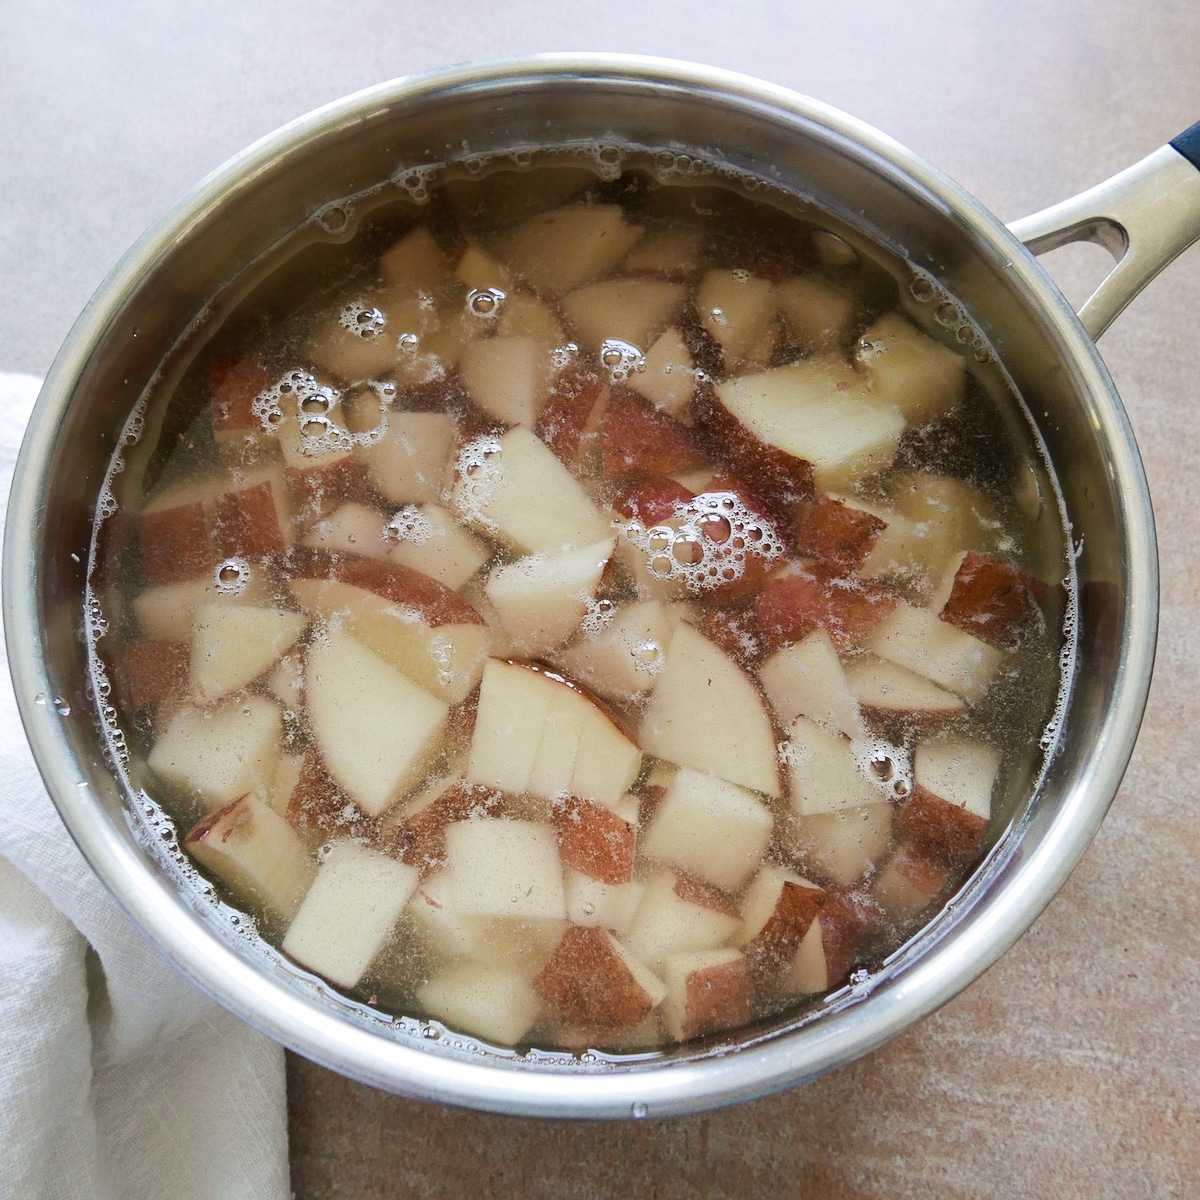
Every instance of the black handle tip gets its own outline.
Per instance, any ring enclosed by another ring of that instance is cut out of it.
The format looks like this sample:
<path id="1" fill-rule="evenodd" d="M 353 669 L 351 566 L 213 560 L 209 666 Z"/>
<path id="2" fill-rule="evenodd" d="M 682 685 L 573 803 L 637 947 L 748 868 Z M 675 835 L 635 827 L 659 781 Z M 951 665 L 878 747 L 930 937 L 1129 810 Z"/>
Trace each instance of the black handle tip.
<path id="1" fill-rule="evenodd" d="M 1170 142 L 1169 144 L 1198 170 L 1200 170 L 1200 122 L 1197 122 Z"/>

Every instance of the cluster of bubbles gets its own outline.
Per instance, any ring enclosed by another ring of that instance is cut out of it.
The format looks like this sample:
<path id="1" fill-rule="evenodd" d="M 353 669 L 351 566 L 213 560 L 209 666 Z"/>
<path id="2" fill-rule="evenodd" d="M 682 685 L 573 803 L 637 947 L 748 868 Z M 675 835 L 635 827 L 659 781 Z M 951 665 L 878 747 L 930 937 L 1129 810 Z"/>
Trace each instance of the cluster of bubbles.
<path id="1" fill-rule="evenodd" d="M 294 370 L 284 374 L 279 380 L 259 393 L 252 403 L 252 411 L 266 433 L 277 433 L 283 426 L 289 415 L 284 409 L 292 410 L 299 427 L 299 449 L 302 454 L 315 457 L 329 453 L 349 450 L 355 445 L 369 445 L 377 443 L 386 431 L 386 419 L 373 429 L 355 433 L 334 422 L 329 414 L 341 403 L 342 395 L 337 389 L 322 384 L 309 372 Z"/>
<path id="2" fill-rule="evenodd" d="M 932 275 L 915 265 L 909 264 L 914 276 L 909 285 L 909 290 L 914 299 L 923 304 L 936 304 L 933 314 L 935 320 L 945 328 L 952 330 L 957 341 L 964 346 L 973 350 L 975 359 L 981 363 L 992 362 L 994 358 L 991 348 L 985 337 L 963 307 L 949 296 Z"/>
<path id="3" fill-rule="evenodd" d="M 366 340 L 379 336 L 387 325 L 387 316 L 379 309 L 360 300 L 348 304 L 343 308 L 338 318 L 343 329 Z"/>
<path id="4" fill-rule="evenodd" d="M 713 165 L 705 160 L 686 154 L 663 149 L 653 159 L 653 169 L 656 179 L 661 183 L 667 184 L 676 182 L 680 179 L 694 178 L 712 175 L 714 171 Z"/>
<path id="5" fill-rule="evenodd" d="M 434 182 L 439 171 L 437 166 L 403 167 L 393 175 L 393 181 L 406 192 L 410 200 L 419 205 L 427 203 L 429 199 L 429 187 Z"/>
<path id="6" fill-rule="evenodd" d="M 617 522 L 621 534 L 646 557 L 648 571 L 655 579 L 680 581 L 696 593 L 732 583 L 744 574 L 748 559 L 757 558 L 768 564 L 783 556 L 784 544 L 772 525 L 747 507 L 735 492 L 715 491 L 702 493 L 685 502 L 677 502 L 671 521 L 648 527 L 636 519 Z"/>
<path id="7" fill-rule="evenodd" d="M 504 476 L 498 463 L 503 451 L 498 438 L 490 435 L 470 441 L 460 450 L 455 463 L 455 474 L 459 481 L 455 499 L 463 516 L 486 530 L 494 530 L 495 524 L 481 511 Z"/>
<path id="8" fill-rule="evenodd" d="M 896 746 L 881 738 L 869 737 L 851 741 L 851 753 L 856 765 L 864 777 L 890 798 L 903 799 L 912 794 L 913 780 L 911 756 L 905 748 Z"/>
<path id="9" fill-rule="evenodd" d="M 610 338 L 603 341 L 600 348 L 599 359 L 601 366 L 608 370 L 611 382 L 617 384 L 626 382 L 633 373 L 645 371 L 645 359 L 641 350 L 630 343 L 616 338 Z"/>
<path id="10" fill-rule="evenodd" d="M 585 614 L 580 627 L 582 634 L 586 637 L 594 637 L 602 632 L 611 622 L 616 612 L 616 605 L 612 600 L 605 598 L 596 598 L 585 592 L 580 597 L 585 606 Z"/>
<path id="11" fill-rule="evenodd" d="M 383 540 L 393 543 L 407 542 L 419 546 L 430 540 L 435 532 L 432 522 L 416 505 L 406 505 L 395 512 L 383 531 Z"/>

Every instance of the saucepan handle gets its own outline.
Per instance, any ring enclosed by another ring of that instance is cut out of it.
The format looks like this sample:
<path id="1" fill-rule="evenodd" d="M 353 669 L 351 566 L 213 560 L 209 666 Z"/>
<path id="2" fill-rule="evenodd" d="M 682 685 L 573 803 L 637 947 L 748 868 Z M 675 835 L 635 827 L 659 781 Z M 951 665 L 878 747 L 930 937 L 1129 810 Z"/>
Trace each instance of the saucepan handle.
<path id="1" fill-rule="evenodd" d="M 1200 237 L 1200 121 L 1166 145 L 1115 176 L 1075 196 L 1011 224 L 1008 228 L 1036 255 L 1074 242 L 1087 241 L 1098 243 L 1111 252 L 1117 263 L 1078 312 L 1081 321 L 1092 337 L 1098 339 L 1117 316 L 1155 275 Z"/>

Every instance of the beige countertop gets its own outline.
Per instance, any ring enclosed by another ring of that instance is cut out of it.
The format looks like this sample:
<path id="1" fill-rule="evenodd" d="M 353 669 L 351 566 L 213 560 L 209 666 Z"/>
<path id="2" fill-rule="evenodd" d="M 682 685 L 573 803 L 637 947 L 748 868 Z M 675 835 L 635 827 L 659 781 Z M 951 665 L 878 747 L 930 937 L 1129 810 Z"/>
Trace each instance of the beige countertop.
<path id="1" fill-rule="evenodd" d="M 1200 786 L 1196 770 L 1200 716 L 1200 553 L 1200 426 L 1194 365 L 1200 355 L 1200 248 L 1191 249 L 1130 307 L 1101 343 L 1140 440 L 1155 503 L 1164 578 L 1158 668 L 1143 732 L 1125 783 L 1100 834 L 1059 896 L 1013 951 L 942 1011 L 864 1060 L 798 1090 L 698 1117 L 624 1125 L 571 1126 L 471 1114 L 399 1100 L 290 1059 L 293 1186 L 299 1199 L 450 1196 L 854 1197 L 1188 1197 L 1200 1194 Z M 680 0 L 559 7 L 542 0 L 424 2 L 215 0 L 202 6 L 63 0 L 53 6 L 5 6 L 0 44 L 0 161 L 4 162 L 0 253 L 0 369 L 45 372 L 74 315 L 127 244 L 197 178 L 255 137 L 321 102 L 393 75 L 466 59 L 556 49 L 622 50 L 682 57 L 749 72 L 819 97 L 879 126 L 955 177 L 1007 221 L 1068 195 L 1140 158 L 1200 117 L 1200 5 L 1179 0 L 1135 7 L 1120 0 L 928 0 L 924 2 L 684 4 Z M 1074 299 L 1099 261 L 1086 252 L 1061 252 L 1054 266 Z"/>

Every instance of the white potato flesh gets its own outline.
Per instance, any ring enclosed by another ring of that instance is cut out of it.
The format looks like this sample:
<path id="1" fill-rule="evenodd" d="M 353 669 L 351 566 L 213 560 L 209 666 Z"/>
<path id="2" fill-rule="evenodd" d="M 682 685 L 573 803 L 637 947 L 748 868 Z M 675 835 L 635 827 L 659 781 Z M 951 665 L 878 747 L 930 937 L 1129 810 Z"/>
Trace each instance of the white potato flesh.
<path id="1" fill-rule="evenodd" d="M 921 742 L 917 744 L 914 759 L 914 778 L 917 785 L 946 801 L 986 820 L 991 819 L 991 799 L 1001 760 L 1000 752 L 993 747 L 965 739 L 949 739 L 935 742 Z"/>
<path id="2" fill-rule="evenodd" d="M 554 661 L 566 672 L 607 699 L 630 700 L 650 690 L 666 662 L 666 650 L 673 628 L 668 607 L 658 600 L 651 600 L 622 606 L 600 630 L 559 653 Z"/>
<path id="3" fill-rule="evenodd" d="M 482 464 L 461 474 L 453 489 L 453 507 L 460 517 L 497 535 L 519 552 L 558 551 L 565 547 L 593 544 L 610 535 L 610 523 L 567 469 L 532 431 L 518 425 L 497 440 L 494 450 Z"/>
<path id="4" fill-rule="evenodd" d="M 780 795 L 775 736 L 762 695 L 748 675 L 724 652 L 686 622 L 677 627 L 668 648 L 666 664 L 652 692 L 642 721 L 640 737 L 646 753 L 714 774 L 727 781 L 774 796 Z"/>
<path id="5" fill-rule="evenodd" d="M 426 574 L 457 591 L 493 555 L 492 547 L 462 527 L 446 509 L 434 504 L 417 505 L 407 506 L 395 514 L 390 527 L 390 535 L 393 539 L 388 555 L 390 560 Z"/>
<path id="6" fill-rule="evenodd" d="M 385 537 L 387 518 L 375 509 L 352 501 L 345 503 L 313 523 L 301 539 L 301 545 L 319 548 L 335 553 L 355 554 L 383 561 L 389 557 L 390 547 Z"/>
<path id="7" fill-rule="evenodd" d="M 953 718 L 967 712 L 967 705 L 962 699 L 908 669 L 867 654 L 847 664 L 845 674 L 848 686 L 860 705 L 879 711 L 923 717 Z"/>
<path id="8" fill-rule="evenodd" d="M 777 285 L 777 296 L 780 309 L 792 330 L 798 335 L 808 353 L 821 353 L 842 350 L 849 344 L 856 306 L 855 297 L 816 276 L 806 275 L 787 279 Z"/>
<path id="9" fill-rule="evenodd" d="M 495 568 L 489 576 L 485 591 L 501 621 L 514 649 L 521 655 L 540 657 L 560 647 L 578 631 L 613 551 L 616 540 L 609 538 L 591 545 L 570 549 L 557 554 L 529 556 Z"/>
<path id="10" fill-rule="evenodd" d="M 568 920 L 573 924 L 585 927 L 601 927 L 623 934 L 628 932 L 644 891 L 644 884 L 634 880 L 621 884 L 610 884 L 576 871 L 567 871 L 563 880 Z"/>
<path id="11" fill-rule="evenodd" d="M 372 484 L 385 499 L 396 504 L 421 503 L 438 501 L 449 482 L 456 431 L 453 416 L 442 413 L 388 411 L 387 429 L 378 443 L 357 447 L 355 452 L 365 465 Z"/>
<path id="12" fill-rule="evenodd" d="M 507 292 L 512 285 L 511 273 L 499 261 L 489 254 L 476 242 L 471 240 L 463 251 L 455 268 L 455 277 L 469 289 L 481 291 L 493 290 Z"/>
<path id="13" fill-rule="evenodd" d="M 444 1021 L 452 1027 L 502 1045 L 510 1046 L 519 1042 L 532 1027 L 540 1011 L 540 1002 L 527 974 L 514 969 L 471 962 L 453 964 L 419 987 L 416 994 L 417 1003 L 431 1016 Z"/>
<path id="14" fill-rule="evenodd" d="M 818 994 L 826 991 L 829 986 L 828 970 L 823 938 L 823 931 L 819 916 L 814 919 L 797 949 L 785 978 L 784 985 L 789 994 L 798 995 Z"/>
<path id="15" fill-rule="evenodd" d="M 891 842 L 892 806 L 885 802 L 866 805 L 861 808 L 794 818 L 788 833 L 789 850 L 809 867 L 835 884 L 845 886 L 853 885 L 881 861 Z"/>
<path id="16" fill-rule="evenodd" d="M 497 337 L 472 343 L 463 353 L 460 362 L 461 376 L 472 398 L 479 407 L 505 424 L 533 427 L 544 404 L 550 371 L 550 361 L 544 348 L 533 337 Z"/>
<path id="17" fill-rule="evenodd" d="M 146 638 L 162 640 L 189 641 L 195 627 L 197 610 L 206 606 L 239 607 L 269 604 L 270 598 L 263 572 L 251 567 L 248 581 L 240 594 L 219 590 L 215 576 L 162 585 L 150 588 L 133 598 L 132 607 L 139 631 Z"/>
<path id="18" fill-rule="evenodd" d="M 282 721 L 279 706 L 263 696 L 235 696 L 217 705 L 201 708 L 187 705 L 174 712 L 146 760 L 150 769 L 163 781 L 185 791 L 209 810 L 217 809 L 248 793 L 269 797 L 281 755 Z"/>
<path id="19" fill-rule="evenodd" d="M 681 766 L 658 805 L 640 846 L 645 857 L 678 867 L 701 879 L 727 891 L 736 891 L 758 869 L 771 837 L 773 818 L 769 809 L 755 795 L 718 777 Z"/>
<path id="20" fill-rule="evenodd" d="M 433 294 L 445 287 L 452 280 L 451 261 L 442 251 L 428 228 L 419 226 L 404 235 L 381 255 L 379 261 L 379 274 L 387 284 L 403 286 Z"/>
<path id="21" fill-rule="evenodd" d="M 419 781 L 442 736 L 449 706 L 419 686 L 348 633 L 330 629 L 314 641 L 307 656 L 305 688 L 313 736 L 331 776 L 368 816 L 379 816 Z"/>
<path id="22" fill-rule="evenodd" d="M 880 657 L 912 671 L 973 704 L 981 699 L 1005 658 L 1004 653 L 940 619 L 930 611 L 901 602 L 872 632 L 865 644 L 867 649 Z"/>
<path id="23" fill-rule="evenodd" d="M 861 377 L 838 356 L 818 356 L 756 374 L 740 376 L 717 386 L 716 392 L 723 406 L 760 440 L 812 464 L 817 489 L 833 492 L 890 466 L 907 423 L 897 407 L 874 399 Z"/>
<path id="24" fill-rule="evenodd" d="M 306 627 L 307 619 L 301 614 L 281 609 L 220 605 L 203 605 L 195 610 L 195 624 L 191 645 L 190 675 L 192 695 L 202 704 L 211 703 L 247 685 L 270 668 L 294 644 Z"/>
<path id="25" fill-rule="evenodd" d="M 656 972 L 668 954 L 719 947 L 734 935 L 741 924 L 737 916 L 680 897 L 676 890 L 677 877 L 671 870 L 665 868 L 650 872 L 642 899 L 635 914 L 626 940 L 633 953 Z"/>
<path id="26" fill-rule="evenodd" d="M 673 327 L 664 332 L 644 354 L 644 369 L 630 375 L 627 384 L 660 409 L 676 419 L 690 424 L 690 407 L 696 384 L 694 365 L 689 351 L 678 329 Z"/>
<path id="27" fill-rule="evenodd" d="M 879 801 L 879 788 L 866 778 L 853 753 L 851 741 L 841 734 L 825 729 L 801 716 L 792 725 L 789 735 L 790 798 L 793 811 L 800 816 L 837 812 L 847 808 L 861 807 Z"/>
<path id="28" fill-rule="evenodd" d="M 447 866 L 452 882 L 451 891 L 460 913 L 523 918 L 565 919 L 566 913 L 561 864 L 554 827 L 550 824 L 494 818 L 450 823 L 446 829 Z"/>
<path id="29" fill-rule="evenodd" d="M 642 233 L 642 228 L 628 224 L 621 206 L 612 204 L 575 204 L 541 213 L 501 236 L 495 247 L 499 257 L 514 271 L 540 292 L 565 292 L 602 277 L 624 258 Z"/>
<path id="30" fill-rule="evenodd" d="M 781 648 L 768 658 L 758 669 L 758 677 L 780 724 L 786 729 L 801 715 L 820 722 L 852 738 L 862 737 L 865 732 L 860 711 L 828 632 L 823 628 L 819 628 L 802 640 Z"/>
<path id="31" fill-rule="evenodd" d="M 562 299 L 562 308 L 572 329 L 585 349 L 598 353 L 604 341 L 611 339 L 623 341 L 645 352 L 657 335 L 675 319 L 686 298 L 686 288 L 681 284 L 652 279 L 611 279 L 579 288 Z"/>
<path id="32" fill-rule="evenodd" d="M 358 641 L 430 693 L 451 704 L 459 703 L 475 688 L 481 676 L 491 642 L 491 631 L 482 623 L 434 625 L 423 619 L 415 608 L 393 602 L 369 590 L 331 579 L 297 579 L 290 582 L 290 589 L 306 611 L 347 629 Z"/>
<path id="33" fill-rule="evenodd" d="M 351 840 L 336 841 L 320 866 L 315 879 L 290 926 L 282 944 L 284 952 L 314 972 L 343 987 L 354 987 L 391 936 L 394 928 L 419 882 L 418 870 Z"/>
<path id="34" fill-rule="evenodd" d="M 270 917 L 277 921 L 289 922 L 300 904 L 316 872 L 316 865 L 298 834 L 278 812 L 250 794 L 221 810 L 190 832 L 184 842 L 184 847 L 202 866 L 215 875 L 244 903 L 265 908 Z"/>
<path id="35" fill-rule="evenodd" d="M 754 360 L 760 357 L 763 339 L 770 335 L 777 311 L 777 300 L 773 283 L 767 280 L 753 277 L 744 271 L 714 268 L 705 272 L 697 289 L 697 305 L 703 326 L 720 345 L 724 354 L 727 369 L 737 369 L 754 365 Z"/>
<path id="36" fill-rule="evenodd" d="M 910 423 L 918 426 L 943 415 L 956 405 L 962 395 L 966 374 L 964 358 L 918 329 L 898 313 L 889 313 L 869 327 L 859 343 L 856 360 L 878 399 L 896 406 Z"/>

